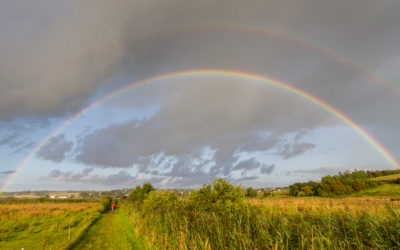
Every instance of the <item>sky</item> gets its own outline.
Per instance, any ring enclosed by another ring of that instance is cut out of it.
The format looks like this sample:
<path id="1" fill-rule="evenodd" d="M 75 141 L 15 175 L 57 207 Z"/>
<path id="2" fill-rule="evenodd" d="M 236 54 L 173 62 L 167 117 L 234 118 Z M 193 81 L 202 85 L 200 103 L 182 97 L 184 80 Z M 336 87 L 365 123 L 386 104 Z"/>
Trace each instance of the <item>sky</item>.
<path id="1" fill-rule="evenodd" d="M 400 74 L 398 68 L 400 61 L 400 2 L 395 0 L 361 0 L 347 1 L 295 0 L 279 1 L 259 0 L 249 1 L 117 0 L 53 1 L 49 0 L 23 1 L 3 0 L 0 5 L 0 191 L 45 190 L 107 190 L 133 187 L 149 181 L 157 188 L 197 188 L 218 178 L 224 178 L 233 183 L 256 187 L 286 186 L 299 181 L 317 180 L 325 175 L 356 169 L 372 170 L 395 169 L 400 161 Z"/>

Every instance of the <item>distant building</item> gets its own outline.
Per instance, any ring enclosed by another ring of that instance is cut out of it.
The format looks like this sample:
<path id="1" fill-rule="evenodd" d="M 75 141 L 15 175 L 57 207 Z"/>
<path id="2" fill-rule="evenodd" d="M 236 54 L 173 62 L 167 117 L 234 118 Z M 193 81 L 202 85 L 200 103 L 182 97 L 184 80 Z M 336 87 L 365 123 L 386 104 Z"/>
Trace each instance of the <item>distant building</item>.
<path id="1" fill-rule="evenodd" d="M 17 194 L 12 196 L 13 198 L 20 199 L 29 199 L 36 198 L 40 198 L 40 196 L 36 196 L 38 195 L 31 193 L 33 194 Z"/>
<path id="2" fill-rule="evenodd" d="M 77 192 L 78 193 L 62 192 L 52 192 L 54 193 L 50 193 L 46 196 L 49 198 L 54 199 L 62 199 L 73 198 L 77 198 L 79 197 L 79 193 Z"/>

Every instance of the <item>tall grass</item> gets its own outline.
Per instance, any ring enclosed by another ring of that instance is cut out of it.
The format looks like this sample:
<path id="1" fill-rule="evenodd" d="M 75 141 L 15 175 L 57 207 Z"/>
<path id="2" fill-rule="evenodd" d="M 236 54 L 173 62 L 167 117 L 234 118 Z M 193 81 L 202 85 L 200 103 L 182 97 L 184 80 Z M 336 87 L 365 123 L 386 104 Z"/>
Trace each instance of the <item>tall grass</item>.
<path id="1" fill-rule="evenodd" d="M 0 203 L 0 249 L 64 249 L 68 244 L 76 239 L 87 226 L 91 224 L 93 220 L 99 217 L 101 210 L 99 203 L 87 202 L 78 202 L 74 203 L 58 202 L 54 203 L 45 201 L 47 202 L 36 202 Z"/>
<path id="2" fill-rule="evenodd" d="M 285 206 L 277 205 L 254 204 L 245 200 L 243 196 L 243 189 L 226 183 L 214 183 L 195 192 L 187 199 L 181 199 L 171 193 L 157 193 L 153 192 L 142 202 L 132 202 L 126 201 L 121 203 L 121 209 L 128 217 L 136 234 L 145 238 L 151 248 L 162 249 L 266 249 L 274 248 L 281 249 L 293 248 L 310 249 L 335 249 L 339 248 L 354 249 L 363 249 L 367 248 L 382 249 L 400 248 L 400 214 L 398 209 L 390 203 L 382 203 L 381 209 L 371 209 L 367 206 L 344 206 L 333 209 L 328 206 L 311 207 L 294 205 L 288 201 Z"/>

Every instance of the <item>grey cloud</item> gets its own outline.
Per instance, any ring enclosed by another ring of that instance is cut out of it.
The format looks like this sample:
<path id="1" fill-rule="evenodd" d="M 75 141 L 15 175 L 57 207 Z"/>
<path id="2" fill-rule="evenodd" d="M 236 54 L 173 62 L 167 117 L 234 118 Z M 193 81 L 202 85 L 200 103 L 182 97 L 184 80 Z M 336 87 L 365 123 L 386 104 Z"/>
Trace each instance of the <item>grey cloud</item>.
<path id="1" fill-rule="evenodd" d="M 73 142 L 69 141 L 65 138 L 65 134 L 61 134 L 57 136 L 52 138 L 51 139 L 45 146 L 40 149 L 37 155 L 41 158 L 46 160 L 50 160 L 59 163 L 63 161 L 66 157 L 68 152 L 72 150 L 73 146 Z"/>
<path id="2" fill-rule="evenodd" d="M 299 155 L 314 148 L 315 148 L 316 145 L 311 143 L 304 143 L 306 142 L 299 143 L 295 142 L 297 143 L 287 143 L 283 145 L 279 148 L 279 150 L 278 154 L 282 156 L 284 159 L 288 159 Z"/>
<path id="3" fill-rule="evenodd" d="M 250 159 L 242 161 L 237 164 L 232 168 L 235 170 L 246 170 L 244 171 L 252 170 L 256 169 L 260 167 L 261 163 L 257 162 L 255 158 L 250 158 Z"/>
<path id="4" fill-rule="evenodd" d="M 39 178 L 42 180 L 62 182 L 84 183 L 91 184 L 98 184 L 110 186 L 129 187 L 133 187 L 137 185 L 140 185 L 145 182 L 149 182 L 154 186 L 158 188 L 197 188 L 204 184 L 212 182 L 215 178 L 212 174 L 200 173 L 188 177 L 172 176 L 161 176 L 145 177 L 133 176 L 125 171 L 120 171 L 115 174 L 92 174 L 92 168 L 87 168 L 80 172 L 53 170 L 46 176 Z M 249 182 L 256 180 L 258 176 L 245 176 L 247 177 L 233 178 L 229 177 L 227 180 L 234 183 Z"/>
<path id="5" fill-rule="evenodd" d="M 78 4 L 68 1 L 56 1 L 40 0 L 33 4 L 28 1 L 3 1 L 1 11 L 0 40 L 2 59 L 0 66 L 0 120 L 24 116 L 37 116 L 62 115 L 80 108 L 98 89 L 115 78 L 121 78 L 127 83 L 132 81 L 132 75 L 139 79 L 159 73 L 190 68 L 229 68 L 269 75 L 281 80 L 291 82 L 345 110 L 352 108 L 356 102 L 368 105 L 362 96 L 356 95 L 361 83 L 372 90 L 372 99 L 389 93 L 374 87 L 376 83 L 341 60 L 312 46 L 268 32 L 255 32 L 250 28 L 237 28 L 241 26 L 257 27 L 279 31 L 329 47 L 346 55 L 350 54 L 371 66 L 379 65 L 395 55 L 390 52 L 398 50 L 397 15 L 400 5 L 392 2 L 377 6 L 373 1 L 361 1 L 357 4 L 340 1 L 335 3 L 335 9 L 331 4 L 311 0 L 279 2 L 259 0 L 244 4 L 241 0 L 188 2 L 178 0 L 166 2 L 159 0 L 144 1 L 110 0 L 87 1 Z M 373 105 L 384 107 L 387 103 L 383 99 Z M 355 107 L 354 115 L 364 110 Z M 360 119 L 375 120 L 359 114 Z M 110 91 L 114 86 L 106 86 Z"/>
<path id="6" fill-rule="evenodd" d="M 18 139 L 18 134 L 16 133 L 11 134 L 6 135 L 1 139 L 0 140 L 0 146 L 7 145 L 11 144 L 17 137 Z"/>
<path id="7" fill-rule="evenodd" d="M 218 163 L 224 164 L 230 160 L 231 165 L 236 161 L 232 156 L 239 151 L 267 151 L 281 143 L 282 136 L 303 129 L 313 129 L 318 126 L 334 126 L 338 123 L 329 114 L 299 98 L 284 98 L 289 94 L 280 90 L 263 85 L 246 83 L 242 80 L 232 79 L 228 78 L 206 79 L 202 80 L 196 79 L 181 80 L 174 83 L 174 88 L 170 89 L 170 98 L 166 99 L 163 104 L 155 115 L 141 122 L 134 120 L 121 124 L 115 124 L 88 134 L 81 142 L 80 154 L 76 157 L 77 161 L 85 164 L 106 167 L 128 167 L 137 162 L 139 157 L 163 153 L 167 155 L 180 155 L 190 153 L 207 146 L 216 150 L 215 159 Z M 299 146 L 294 146 L 294 152 L 300 153 Z M 285 99 L 284 104 L 280 101 Z"/>
<path id="8" fill-rule="evenodd" d="M 243 177 L 235 179 L 231 179 L 231 181 L 234 181 L 232 182 L 237 183 L 249 181 L 253 181 L 259 178 L 258 176 L 250 176 L 246 177 Z"/>
<path id="9" fill-rule="evenodd" d="M 86 183 L 108 185 L 132 185 L 137 183 L 136 178 L 131 175 L 125 171 L 120 171 L 115 174 L 102 175 L 96 174 L 91 174 L 93 170 L 92 168 L 87 168 L 80 172 L 76 173 L 73 171 L 69 171 L 65 172 L 58 170 L 53 170 L 46 176 L 41 178 L 42 180 L 46 180 L 66 182 Z"/>
<path id="10" fill-rule="evenodd" d="M 62 172 L 59 170 L 53 170 L 49 173 L 49 177 L 54 178 L 56 178 L 62 175 Z"/>
<path id="11" fill-rule="evenodd" d="M 400 116 L 387 114 L 397 114 L 400 100 L 394 91 L 378 81 L 370 71 L 379 71 L 390 77 L 395 83 L 399 72 L 395 66 L 387 67 L 388 62 L 398 62 L 398 55 L 392 52 L 400 49 L 398 16 L 400 5 L 397 1 L 387 1 L 383 4 L 368 0 L 326 2 L 313 0 L 266 1 L 258 0 L 249 3 L 238 0 L 228 1 L 189 1 L 175 0 L 166 2 L 161 0 L 139 1 L 118 0 L 114 1 L 101 0 L 80 2 L 39 0 L 34 2 L 5 0 L 1 2 L 0 16 L 0 119 L 9 122 L 13 119 L 48 118 L 70 114 L 86 105 L 90 98 L 101 96 L 131 82 L 168 72 L 202 68 L 219 68 L 245 71 L 268 76 L 291 84 L 318 97 L 342 111 L 381 140 L 398 156 Z M 314 145 L 301 140 L 306 132 L 322 126 L 335 126 L 343 123 L 326 111 L 292 93 L 285 92 L 266 84 L 258 85 L 232 78 L 189 78 L 169 80 L 135 89 L 131 97 L 119 98 L 108 104 L 122 107 L 158 107 L 156 115 L 144 121 L 134 120 L 91 131 L 80 137 L 79 148 L 74 152 L 76 161 L 90 166 L 107 167 L 132 167 L 141 160 L 161 153 L 182 159 L 171 165 L 175 174 L 184 176 L 195 172 L 184 158 L 206 146 L 216 150 L 214 157 L 215 165 L 202 175 L 204 180 L 212 176 L 229 176 L 237 159 L 236 153 L 274 150 L 284 158 L 288 159 L 312 149 Z M 57 147 L 44 149 L 41 156 L 60 163 L 65 157 L 70 145 L 56 140 Z M 168 173 L 164 171 L 141 164 L 141 171 Z M 287 143 L 283 137 L 290 133 L 297 133 L 293 142 Z M 151 162 L 161 168 L 161 162 Z"/>
<path id="12" fill-rule="evenodd" d="M 273 164 L 271 165 L 264 165 L 260 170 L 261 173 L 266 174 L 271 174 L 275 168 L 275 165 Z"/>
<path id="13" fill-rule="evenodd" d="M 38 143 L 34 142 L 26 142 L 26 143 L 18 148 L 11 152 L 11 155 L 16 154 L 23 152 L 27 150 L 29 150 L 33 149 L 36 145 Z"/>
<path id="14" fill-rule="evenodd" d="M 5 134 L 0 140 L 0 146 L 4 146 L 8 147 L 13 150 L 9 154 L 12 155 L 17 154 L 29 149 L 33 148 L 36 144 L 37 143 L 33 142 L 28 138 L 24 136 L 23 136 L 21 132 L 10 132 L 12 133 Z"/>
<path id="15" fill-rule="evenodd" d="M 241 161 L 234 166 L 233 169 L 234 170 L 242 170 L 241 174 L 242 176 L 246 174 L 249 171 L 259 169 L 261 174 L 271 174 L 273 171 L 275 167 L 275 165 L 268 165 L 264 163 L 257 161 L 254 157 L 243 161 Z"/>
<path id="16" fill-rule="evenodd" d="M 16 173 L 16 171 L 14 170 L 10 170 L 6 171 L 1 171 L 0 174 L 3 175 L 8 175 Z"/>

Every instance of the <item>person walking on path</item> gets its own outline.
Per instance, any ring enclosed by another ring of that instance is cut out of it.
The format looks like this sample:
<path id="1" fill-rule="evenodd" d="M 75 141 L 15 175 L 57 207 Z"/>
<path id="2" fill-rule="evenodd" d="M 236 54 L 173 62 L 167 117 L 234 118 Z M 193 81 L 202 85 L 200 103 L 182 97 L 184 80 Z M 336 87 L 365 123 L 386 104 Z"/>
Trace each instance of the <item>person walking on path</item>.
<path id="1" fill-rule="evenodd" d="M 114 203 L 112 203 L 111 207 L 112 211 L 114 211 L 116 207 L 116 204 Z"/>

